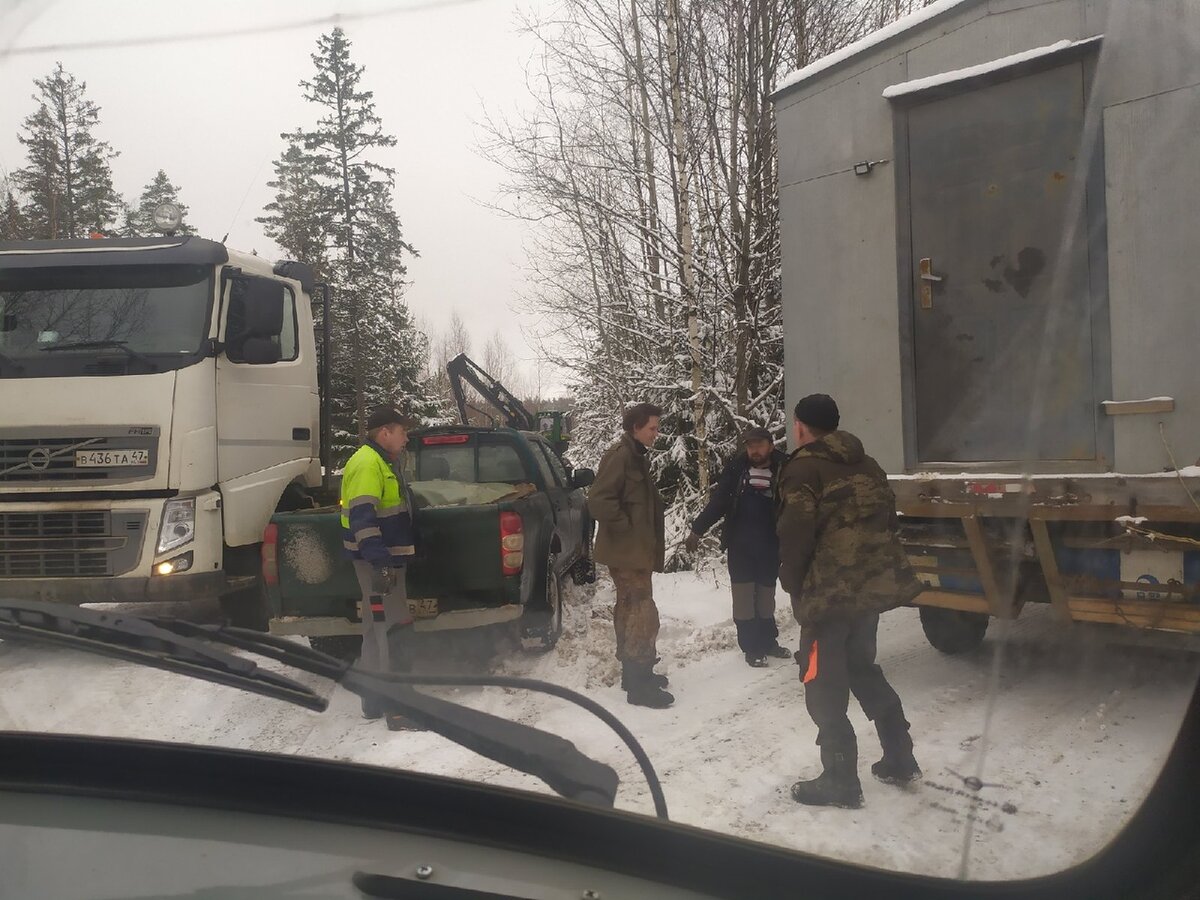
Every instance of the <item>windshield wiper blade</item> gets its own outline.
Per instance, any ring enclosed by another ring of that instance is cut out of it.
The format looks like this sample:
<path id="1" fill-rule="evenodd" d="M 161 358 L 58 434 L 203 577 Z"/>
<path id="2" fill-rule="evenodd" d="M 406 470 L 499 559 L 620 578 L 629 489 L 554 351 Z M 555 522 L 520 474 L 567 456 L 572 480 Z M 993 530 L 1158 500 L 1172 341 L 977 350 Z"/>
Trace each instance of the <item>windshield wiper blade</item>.
<path id="1" fill-rule="evenodd" d="M 54 352 L 70 350 L 101 349 L 117 349 L 123 351 L 131 358 L 140 362 L 156 372 L 159 368 L 157 363 L 144 354 L 127 346 L 127 342 L 119 340 L 103 340 L 57 344 L 42 348 L 41 352 Z"/>
<path id="2" fill-rule="evenodd" d="M 186 638 L 139 617 L 97 611 L 43 601 L 0 601 L 0 638 L 74 648 L 236 687 L 252 692 L 294 703 L 316 711 L 324 711 L 328 702 L 306 685 L 264 670 L 253 661 L 209 646 L 201 641 Z"/>
<path id="3" fill-rule="evenodd" d="M 323 712 L 328 702 L 309 687 L 264 670 L 252 661 L 209 646 L 212 642 L 246 650 L 300 670 L 332 679 L 362 698 L 372 700 L 463 747 L 542 780 L 563 797 L 612 808 L 619 780 L 614 769 L 581 753 L 570 741 L 536 728 L 491 715 L 454 702 L 418 693 L 403 675 L 372 673 L 279 637 L 231 627 L 203 625 L 167 618 L 146 619 L 119 613 L 107 613 L 39 601 L 0 601 L 0 637 L 72 647 L 239 688 Z M 413 683 L 439 683 L 438 676 L 410 676 Z M 657 809 L 662 791 L 655 776 L 652 787 Z M 449 678 L 441 683 L 464 683 L 462 679 Z"/>

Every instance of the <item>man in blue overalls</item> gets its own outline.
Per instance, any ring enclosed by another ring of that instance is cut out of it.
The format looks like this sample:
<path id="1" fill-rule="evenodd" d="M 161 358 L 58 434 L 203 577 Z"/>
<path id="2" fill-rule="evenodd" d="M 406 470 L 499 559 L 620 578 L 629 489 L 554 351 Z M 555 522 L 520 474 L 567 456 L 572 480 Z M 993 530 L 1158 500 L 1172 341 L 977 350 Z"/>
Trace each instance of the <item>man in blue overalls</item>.
<path id="1" fill-rule="evenodd" d="M 779 567 L 779 541 L 776 533 L 774 499 L 779 472 L 787 456 L 775 448 L 769 430 L 754 426 L 742 435 L 744 450 L 727 463 L 707 505 L 693 523 L 685 545 L 689 552 L 695 553 L 701 536 L 724 516 L 721 546 L 726 551 L 733 598 L 733 613 L 739 645 L 749 666 L 762 667 L 767 665 L 766 657 L 791 658 L 792 653 L 778 644 L 778 629 L 774 618 L 776 584 Z"/>

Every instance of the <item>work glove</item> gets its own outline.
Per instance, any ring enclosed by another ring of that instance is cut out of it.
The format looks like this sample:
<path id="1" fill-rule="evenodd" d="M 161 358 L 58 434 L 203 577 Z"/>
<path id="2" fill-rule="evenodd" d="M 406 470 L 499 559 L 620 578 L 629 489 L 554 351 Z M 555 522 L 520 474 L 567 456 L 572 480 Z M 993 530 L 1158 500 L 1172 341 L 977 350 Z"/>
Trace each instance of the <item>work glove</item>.
<path id="1" fill-rule="evenodd" d="M 700 537 L 701 536 L 692 531 L 685 540 L 684 545 L 687 552 L 693 554 L 697 551 L 699 545 Z"/>
<path id="2" fill-rule="evenodd" d="M 372 583 L 371 587 L 373 595 L 382 596 L 386 596 L 392 591 L 396 584 L 396 579 L 394 571 L 388 566 L 374 568 L 372 576 Z"/>

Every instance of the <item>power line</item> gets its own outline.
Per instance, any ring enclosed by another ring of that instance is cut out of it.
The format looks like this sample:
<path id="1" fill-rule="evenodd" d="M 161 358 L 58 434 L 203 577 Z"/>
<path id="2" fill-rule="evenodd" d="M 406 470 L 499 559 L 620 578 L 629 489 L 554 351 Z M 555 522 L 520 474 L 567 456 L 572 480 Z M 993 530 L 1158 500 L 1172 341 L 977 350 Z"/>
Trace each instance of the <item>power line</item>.
<path id="1" fill-rule="evenodd" d="M 64 43 L 33 45 L 0 49 L 0 59 L 11 57 L 88 50 L 104 50 L 224 40 L 241 37 L 265 35 L 381 18 L 429 10 L 472 4 L 480 0 L 418 0 L 382 9 L 358 12 L 342 12 L 256 28 L 233 28 L 214 31 L 182 33 L 131 38 L 120 38 Z"/>

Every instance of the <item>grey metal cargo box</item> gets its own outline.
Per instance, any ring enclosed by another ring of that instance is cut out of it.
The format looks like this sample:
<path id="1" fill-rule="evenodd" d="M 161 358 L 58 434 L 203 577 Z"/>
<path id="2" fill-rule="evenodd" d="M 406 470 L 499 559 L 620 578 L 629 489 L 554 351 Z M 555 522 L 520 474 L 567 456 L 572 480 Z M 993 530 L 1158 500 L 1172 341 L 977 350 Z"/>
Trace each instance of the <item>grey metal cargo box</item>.
<path id="1" fill-rule="evenodd" d="M 779 138 L 786 374 L 789 406 L 809 391 L 836 396 L 845 422 L 890 473 L 1011 471 L 1145 474 L 1170 468 L 1169 445 L 1183 467 L 1200 457 L 1200 150 L 1200 4 L 1193 0 L 944 0 L 788 77 L 774 95 Z"/>

